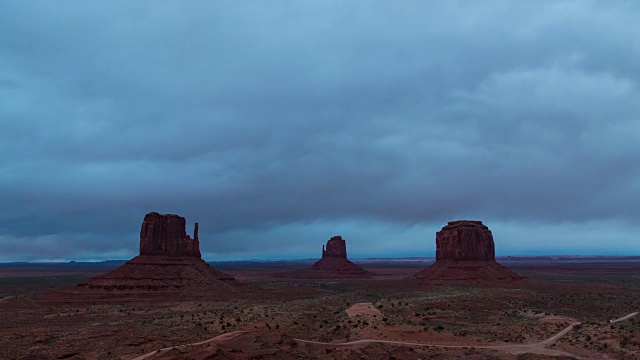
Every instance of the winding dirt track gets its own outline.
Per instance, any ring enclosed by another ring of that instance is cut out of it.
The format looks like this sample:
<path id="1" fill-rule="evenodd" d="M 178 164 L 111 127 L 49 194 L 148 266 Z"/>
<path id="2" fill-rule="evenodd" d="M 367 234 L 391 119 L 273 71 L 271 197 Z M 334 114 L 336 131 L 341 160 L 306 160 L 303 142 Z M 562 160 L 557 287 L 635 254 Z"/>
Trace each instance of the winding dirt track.
<path id="1" fill-rule="evenodd" d="M 456 345 L 434 344 L 410 342 L 386 340 L 366 339 L 340 343 L 331 343 L 314 341 L 299 339 L 293 339 L 299 342 L 304 343 L 320 345 L 341 346 L 349 346 L 363 344 L 378 343 L 411 346 L 419 346 L 445 348 L 467 348 L 472 347 L 482 349 L 489 349 L 500 350 L 516 354 L 528 352 L 531 353 L 541 353 L 553 355 L 564 355 L 573 356 L 571 354 L 557 350 L 546 349 L 546 347 L 554 343 L 563 336 L 573 329 L 573 327 L 580 324 L 580 322 L 574 322 L 553 336 L 543 341 L 531 344 L 486 345 Z"/>
<path id="2" fill-rule="evenodd" d="M 157 350 L 151 352 L 137 357 L 131 360 L 142 360 L 147 358 L 153 355 L 159 355 L 170 350 L 183 348 L 189 346 L 195 346 L 202 345 L 213 342 L 219 342 L 232 339 L 245 332 L 243 331 L 233 331 L 235 332 L 226 333 L 200 342 L 194 343 L 190 343 L 178 346 L 168 347 Z"/>
<path id="3" fill-rule="evenodd" d="M 639 312 L 634 312 L 620 318 L 614 320 L 610 320 L 610 323 L 613 323 L 623 321 L 633 317 L 639 314 Z"/>
<path id="4" fill-rule="evenodd" d="M 489 349 L 505 351 L 513 354 L 530 353 L 558 356 L 562 355 L 574 357 L 574 354 L 547 348 L 571 331 L 575 326 L 580 324 L 580 322 L 573 322 L 559 332 L 547 339 L 536 343 L 525 344 L 485 345 L 475 345 L 471 344 L 463 345 L 457 345 L 435 344 L 386 340 L 364 339 L 347 342 L 337 343 L 321 342 L 294 338 L 296 342 L 316 345 L 333 346 L 337 347 L 342 346 L 350 346 L 375 343 L 410 346 L 418 346 L 444 348 L 468 348 Z M 159 355 L 173 349 L 180 349 L 189 346 L 196 346 L 214 342 L 220 342 L 233 339 L 246 331 L 235 331 L 224 334 L 199 342 L 164 348 L 136 357 L 130 360 L 142 360 L 150 357 L 154 355 Z M 639 314 L 639 312 L 635 312 L 609 322 L 613 323 L 626 320 Z"/>

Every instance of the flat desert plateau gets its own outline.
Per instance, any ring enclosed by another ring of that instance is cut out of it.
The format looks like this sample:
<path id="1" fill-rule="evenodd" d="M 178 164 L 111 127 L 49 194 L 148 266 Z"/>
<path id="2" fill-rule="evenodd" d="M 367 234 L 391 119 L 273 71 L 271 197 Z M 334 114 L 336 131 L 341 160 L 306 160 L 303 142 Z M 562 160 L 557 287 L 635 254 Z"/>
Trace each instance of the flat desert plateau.
<path id="1" fill-rule="evenodd" d="M 570 258 L 533 257 L 529 258 L 498 258 L 499 262 L 529 280 L 518 284 L 490 286 L 486 285 L 427 286 L 418 284 L 410 278 L 431 263 L 434 259 L 355 259 L 359 266 L 377 275 L 369 279 L 303 279 L 285 276 L 308 268 L 314 261 L 269 261 L 212 263 L 213 267 L 260 291 L 250 291 L 244 295 L 216 294 L 190 298 L 172 297 L 147 299 L 138 295 L 82 298 L 66 294 L 65 290 L 118 267 L 122 263 L 6 264 L 0 265 L 0 358 L 5 359 L 439 359 L 539 359 L 543 358 L 610 359 L 640 359 L 640 316 L 635 316 L 640 309 L 640 258 Z"/>

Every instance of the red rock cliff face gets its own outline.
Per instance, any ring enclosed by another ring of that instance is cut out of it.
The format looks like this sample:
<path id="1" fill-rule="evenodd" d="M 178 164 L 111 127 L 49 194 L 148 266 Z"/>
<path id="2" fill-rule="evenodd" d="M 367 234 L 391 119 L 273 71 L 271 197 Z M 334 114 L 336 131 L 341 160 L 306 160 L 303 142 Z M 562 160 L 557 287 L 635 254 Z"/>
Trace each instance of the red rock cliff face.
<path id="1" fill-rule="evenodd" d="M 346 241 L 340 236 L 334 236 L 327 242 L 326 247 L 323 245 L 322 257 L 336 257 L 345 258 L 347 257 L 346 246 Z"/>
<path id="2" fill-rule="evenodd" d="M 495 260 L 495 250 L 494 243 L 491 231 L 480 221 L 459 220 L 450 222 L 440 231 L 436 233 L 436 260 Z"/>
<path id="3" fill-rule="evenodd" d="M 140 255 L 157 255 L 201 257 L 199 246 L 198 233 L 198 223 L 195 224 L 194 237 L 193 239 L 186 234 L 185 227 L 186 222 L 184 218 L 177 215 L 171 214 L 164 215 L 153 212 L 146 215 L 142 223 L 140 235 Z"/>
<path id="4" fill-rule="evenodd" d="M 527 280 L 521 276 L 496 262 L 493 237 L 491 231 L 480 221 L 457 220 L 449 222 L 442 230 L 436 233 L 436 262 L 413 276 L 419 284 L 431 286 L 453 284 L 469 285 L 488 284 L 501 284 L 505 285 L 519 283 Z"/>

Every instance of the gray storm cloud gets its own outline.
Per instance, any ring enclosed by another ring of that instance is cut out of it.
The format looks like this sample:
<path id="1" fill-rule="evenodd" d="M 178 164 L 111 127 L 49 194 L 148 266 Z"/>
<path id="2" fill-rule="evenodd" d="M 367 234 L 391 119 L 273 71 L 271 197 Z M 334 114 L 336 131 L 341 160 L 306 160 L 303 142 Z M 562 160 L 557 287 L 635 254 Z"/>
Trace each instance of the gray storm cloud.
<path id="1" fill-rule="evenodd" d="M 431 256 L 435 232 L 450 219 L 481 218 L 493 231 L 501 254 L 584 253 L 639 254 L 640 180 L 640 69 L 640 6 L 630 3 L 556 1 L 529 3 L 503 1 L 427 3 L 289 2 L 238 4 L 234 2 L 131 3 L 20 2 L 3 2 L 0 24 L 0 261 L 47 259 L 100 259 L 135 255 L 140 219 L 149 211 L 177 213 L 201 224 L 202 249 L 210 259 L 317 257 L 317 246 L 333 235 L 344 234 L 352 256 Z"/>

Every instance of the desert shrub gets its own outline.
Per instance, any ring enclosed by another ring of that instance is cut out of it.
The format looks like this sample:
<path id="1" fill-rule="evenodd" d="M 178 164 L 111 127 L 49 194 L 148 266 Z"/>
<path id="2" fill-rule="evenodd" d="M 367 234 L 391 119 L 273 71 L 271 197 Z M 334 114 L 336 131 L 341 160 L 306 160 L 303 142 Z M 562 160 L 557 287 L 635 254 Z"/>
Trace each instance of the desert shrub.
<path id="1" fill-rule="evenodd" d="M 626 337 L 625 337 L 621 340 L 620 344 L 621 348 L 622 346 L 623 348 L 627 346 L 628 342 L 628 338 Z"/>

